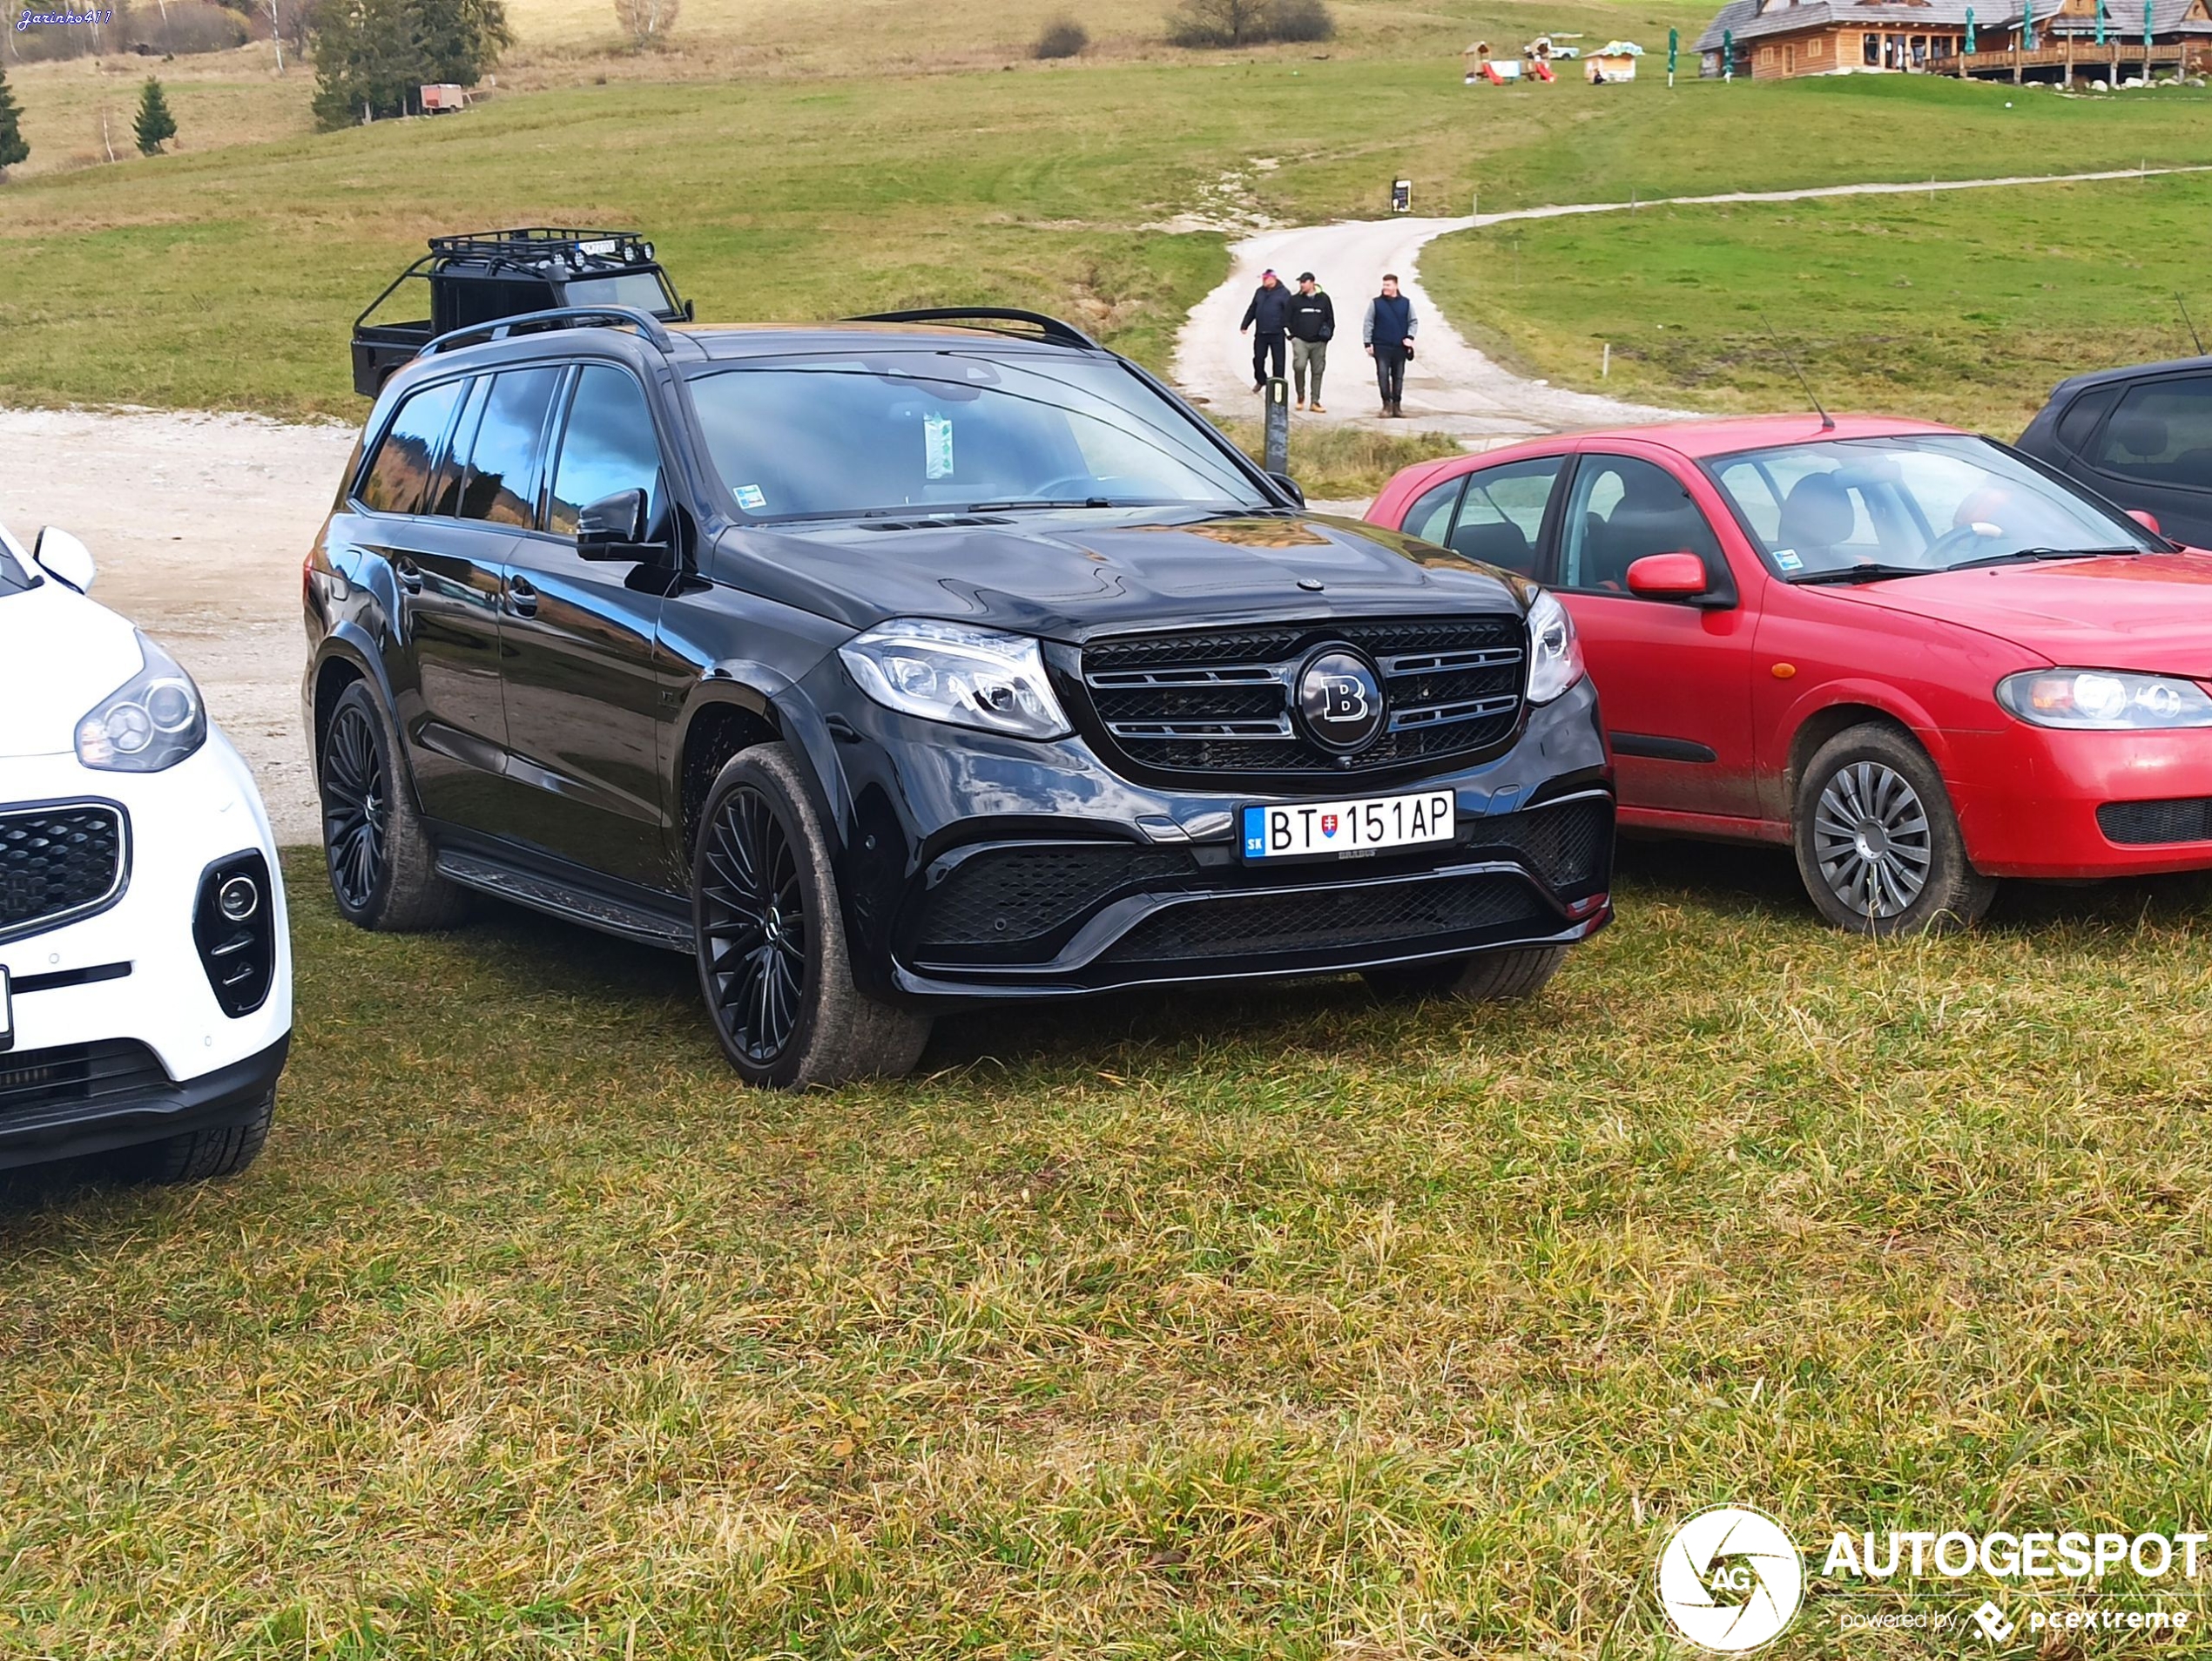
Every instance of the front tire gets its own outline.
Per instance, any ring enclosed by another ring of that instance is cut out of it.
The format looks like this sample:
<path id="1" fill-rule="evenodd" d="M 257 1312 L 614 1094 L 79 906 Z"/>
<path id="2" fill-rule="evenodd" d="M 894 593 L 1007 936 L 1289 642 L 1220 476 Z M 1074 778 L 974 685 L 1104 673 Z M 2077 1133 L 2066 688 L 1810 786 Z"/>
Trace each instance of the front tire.
<path id="1" fill-rule="evenodd" d="M 243 1172 L 261 1153 L 273 1123 L 276 1093 L 273 1086 L 245 1117 L 230 1124 L 181 1133 L 152 1143 L 120 1151 L 113 1158 L 126 1180 L 159 1185 L 172 1185 L 229 1178 Z"/>
<path id="2" fill-rule="evenodd" d="M 1942 779 L 1924 751 L 1908 737 L 1887 726 L 1868 723 L 1847 729 L 1824 743 L 1811 758 L 1798 785 L 1793 828 L 1797 861 L 1804 888 L 1824 918 L 1839 928 L 1876 937 L 1947 931 L 1972 926 L 1988 910 L 1998 883 L 1973 869 Z"/>
<path id="3" fill-rule="evenodd" d="M 1568 947 L 1516 948 L 1423 963 L 1364 971 L 1364 977 L 1377 996 L 1393 999 L 1452 998 L 1469 1003 L 1527 1000 L 1539 995 L 1566 960 Z"/>
<path id="4" fill-rule="evenodd" d="M 393 725 L 367 683 L 359 680 L 347 687 L 335 704 L 320 746 L 318 766 L 327 867 L 338 910 L 355 926 L 382 932 L 412 932 L 448 927 L 461 920 L 467 904 L 464 892 L 436 874 L 434 851 L 409 795 Z"/>
<path id="5" fill-rule="evenodd" d="M 842 912 L 826 838 L 789 747 L 767 743 L 742 752 L 722 768 L 701 815 L 693 871 L 695 944 L 703 994 L 725 1057 L 748 1084 L 793 1090 L 910 1072 L 919 1060 L 933 1023 L 927 1016 L 869 998 L 854 985 Z"/>

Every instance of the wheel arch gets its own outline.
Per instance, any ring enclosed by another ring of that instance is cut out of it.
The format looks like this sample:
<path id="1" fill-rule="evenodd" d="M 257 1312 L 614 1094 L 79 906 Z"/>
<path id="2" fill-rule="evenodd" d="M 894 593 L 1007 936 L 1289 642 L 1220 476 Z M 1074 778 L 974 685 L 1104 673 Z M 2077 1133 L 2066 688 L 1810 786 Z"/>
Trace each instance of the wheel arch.
<path id="1" fill-rule="evenodd" d="M 388 711 L 394 707 L 393 691 L 374 641 L 356 625 L 347 623 L 332 631 L 318 651 L 309 685 L 307 715 L 311 763 L 319 770 L 332 712 L 347 687 L 357 681 L 368 681 Z"/>
<path id="2" fill-rule="evenodd" d="M 1775 817 L 1794 825 L 1797 794 L 1805 768 L 1819 748 L 1839 733 L 1858 725 L 1882 725 L 1906 737 L 1926 754 L 1940 776 L 1950 779 L 1949 753 L 1938 724 L 1917 704 L 1900 697 L 1891 686 L 1832 685 L 1822 689 L 1817 701 L 1811 700 L 1791 713 L 1786 726 L 1789 734 Z"/>
<path id="3" fill-rule="evenodd" d="M 763 665 L 725 663 L 715 665 L 694 692 L 680 723 L 673 764 L 681 857 L 688 869 L 699 820 L 715 779 L 732 758 L 760 743 L 785 742 L 792 749 L 801 774 L 835 844 L 842 845 L 852 812 L 827 724 L 788 676 Z"/>

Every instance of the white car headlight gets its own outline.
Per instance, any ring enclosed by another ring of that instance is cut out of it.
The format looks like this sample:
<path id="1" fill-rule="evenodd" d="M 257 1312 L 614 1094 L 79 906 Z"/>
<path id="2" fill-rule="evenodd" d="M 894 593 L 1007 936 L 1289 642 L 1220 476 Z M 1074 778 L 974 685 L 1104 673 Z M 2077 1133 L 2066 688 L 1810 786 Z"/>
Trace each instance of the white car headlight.
<path id="1" fill-rule="evenodd" d="M 141 633 L 138 638 L 144 662 L 140 672 L 83 717 L 78 724 L 74 745 L 80 762 L 91 769 L 149 773 L 165 769 L 193 754 L 206 742 L 207 726 L 204 704 L 193 680 L 167 653 Z"/>
<path id="2" fill-rule="evenodd" d="M 1548 591 L 1537 590 L 1527 613 L 1530 648 L 1530 665 L 1527 694 L 1530 703 L 1540 705 L 1552 701 L 1572 688 L 1585 675 L 1585 665 L 1572 619 L 1564 605 Z"/>
<path id="3" fill-rule="evenodd" d="M 1998 683 L 1995 694 L 2001 706 L 2024 721 L 2041 726 L 2080 730 L 2155 730 L 2212 726 L 2212 697 L 2189 679 L 2099 670 L 2055 669 L 2017 673 Z"/>
<path id="4" fill-rule="evenodd" d="M 1046 678 L 1039 643 L 1028 637 L 927 619 L 896 619 L 867 630 L 840 648 L 840 657 L 859 686 L 874 701 L 900 712 L 980 730 L 1039 739 L 1064 737 L 1071 729 Z"/>

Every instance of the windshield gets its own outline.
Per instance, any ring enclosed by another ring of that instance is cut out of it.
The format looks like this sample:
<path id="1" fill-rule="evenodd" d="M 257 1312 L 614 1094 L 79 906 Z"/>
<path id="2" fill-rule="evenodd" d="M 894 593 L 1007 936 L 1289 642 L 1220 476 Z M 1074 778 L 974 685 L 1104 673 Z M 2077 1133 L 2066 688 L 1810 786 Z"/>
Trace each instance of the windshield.
<path id="1" fill-rule="evenodd" d="M 32 585 L 28 557 L 16 544 L 4 527 L 0 527 L 0 597 L 25 591 Z"/>
<path id="2" fill-rule="evenodd" d="M 1706 465 L 1783 577 L 1792 581 L 1817 580 L 1872 568 L 1876 575 L 1899 576 L 2087 553 L 2155 551 L 2164 545 L 2139 525 L 2036 469 L 1986 440 L 1961 435 L 1918 435 L 1807 442 L 1717 457 Z"/>
<path id="3" fill-rule="evenodd" d="M 1199 425 L 1115 361 L 1073 356 L 992 358 L 951 350 L 882 350 L 800 359 L 783 358 L 698 375 L 690 386 L 712 461 L 740 510 L 762 519 L 827 517 L 921 509 L 934 511 L 1035 506 L 1194 505 L 1249 510 L 1274 505 Z"/>
<path id="4" fill-rule="evenodd" d="M 563 304 L 573 307 L 617 305 L 631 307 L 673 321 L 678 314 L 659 274 L 648 272 L 633 273 L 569 280 L 563 287 Z"/>

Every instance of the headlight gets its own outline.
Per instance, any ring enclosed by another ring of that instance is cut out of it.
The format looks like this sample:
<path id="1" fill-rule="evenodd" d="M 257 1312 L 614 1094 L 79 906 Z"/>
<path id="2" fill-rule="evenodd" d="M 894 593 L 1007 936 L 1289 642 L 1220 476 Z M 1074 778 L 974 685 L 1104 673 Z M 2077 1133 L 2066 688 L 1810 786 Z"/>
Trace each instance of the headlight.
<path id="1" fill-rule="evenodd" d="M 840 655 L 860 687 L 873 700 L 900 712 L 985 731 L 1040 739 L 1065 736 L 1071 729 L 1048 683 L 1038 642 L 1027 637 L 926 619 L 899 619 L 869 629 L 840 648 Z"/>
<path id="2" fill-rule="evenodd" d="M 206 719 L 199 692 L 190 677 L 166 652 L 142 634 L 138 637 L 144 664 L 139 672 L 79 720 L 74 744 L 80 763 L 91 769 L 150 773 L 167 768 L 195 753 L 206 740 Z"/>
<path id="3" fill-rule="evenodd" d="M 2026 722 L 2046 727 L 2083 730 L 2154 730 L 2212 726 L 2212 696 L 2188 679 L 2094 670 L 2057 669 L 2027 672 L 2011 676 L 1997 684 L 1995 696 L 2003 707 Z"/>
<path id="4" fill-rule="evenodd" d="M 1532 704 L 1545 704 L 1562 695 L 1584 677 L 1585 666 L 1571 617 L 1559 600 L 1548 591 L 1538 590 L 1527 612 L 1531 658 L 1527 696 Z"/>

